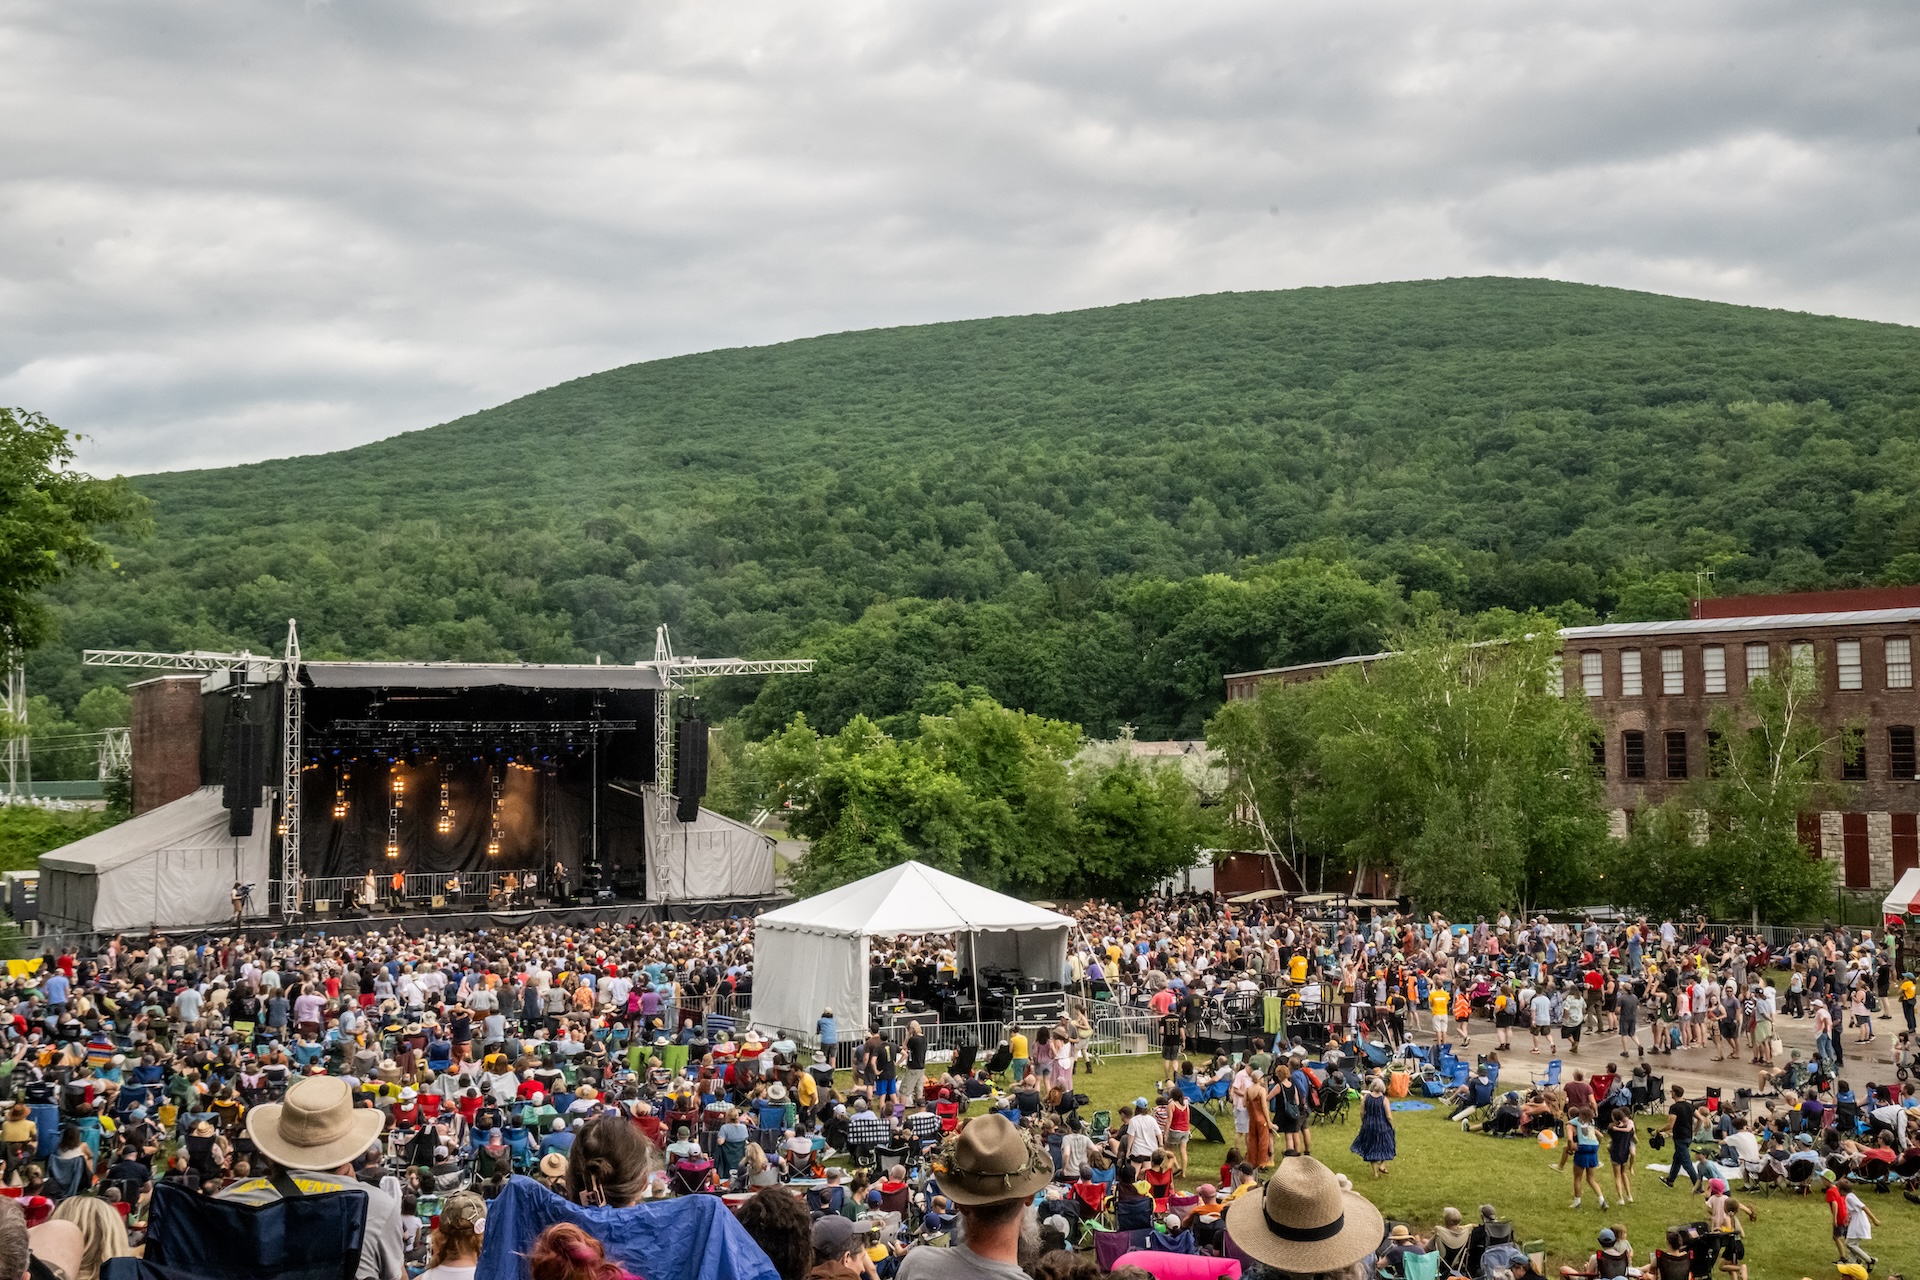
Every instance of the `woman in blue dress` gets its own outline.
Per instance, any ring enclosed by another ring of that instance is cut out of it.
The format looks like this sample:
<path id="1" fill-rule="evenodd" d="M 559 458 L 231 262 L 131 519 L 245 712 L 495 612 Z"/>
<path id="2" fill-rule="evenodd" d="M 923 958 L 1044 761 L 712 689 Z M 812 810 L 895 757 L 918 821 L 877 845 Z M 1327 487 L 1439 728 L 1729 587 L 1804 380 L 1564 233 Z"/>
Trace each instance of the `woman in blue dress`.
<path id="1" fill-rule="evenodd" d="M 1387 1164 L 1397 1156 L 1396 1134 L 1385 1093 L 1384 1082 L 1376 1074 L 1368 1081 L 1358 1133 L 1350 1148 L 1351 1152 L 1373 1166 L 1376 1180 L 1387 1173 Z"/>

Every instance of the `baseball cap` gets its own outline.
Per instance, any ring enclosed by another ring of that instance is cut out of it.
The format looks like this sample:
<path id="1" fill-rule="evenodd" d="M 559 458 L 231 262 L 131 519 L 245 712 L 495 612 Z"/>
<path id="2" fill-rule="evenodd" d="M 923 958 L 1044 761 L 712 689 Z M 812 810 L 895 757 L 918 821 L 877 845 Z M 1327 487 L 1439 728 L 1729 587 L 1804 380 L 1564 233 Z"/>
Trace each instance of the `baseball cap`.
<path id="1" fill-rule="evenodd" d="M 841 1256 L 850 1248 L 853 1234 L 852 1222 L 840 1215 L 828 1215 L 814 1222 L 812 1228 L 812 1245 L 815 1253 L 829 1258 Z"/>

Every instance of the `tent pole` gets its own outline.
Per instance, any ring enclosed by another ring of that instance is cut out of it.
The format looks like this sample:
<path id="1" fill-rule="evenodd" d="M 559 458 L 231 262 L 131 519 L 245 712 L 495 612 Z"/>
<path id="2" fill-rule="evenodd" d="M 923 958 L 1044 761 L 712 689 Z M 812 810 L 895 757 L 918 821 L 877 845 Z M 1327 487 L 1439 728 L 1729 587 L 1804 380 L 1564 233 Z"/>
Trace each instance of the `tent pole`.
<path id="1" fill-rule="evenodd" d="M 983 1010 L 980 1001 L 978 981 L 977 931 L 970 930 L 968 934 L 968 946 L 970 969 L 972 977 L 972 989 L 975 1006 L 976 1023 L 984 1021 Z"/>

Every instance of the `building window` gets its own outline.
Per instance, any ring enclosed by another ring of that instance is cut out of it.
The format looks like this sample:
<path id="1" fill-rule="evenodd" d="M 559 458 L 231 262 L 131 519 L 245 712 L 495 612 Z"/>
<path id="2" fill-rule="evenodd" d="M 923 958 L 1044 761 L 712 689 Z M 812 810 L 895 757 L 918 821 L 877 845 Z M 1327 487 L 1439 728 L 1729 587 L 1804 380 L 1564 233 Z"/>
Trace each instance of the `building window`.
<path id="1" fill-rule="evenodd" d="M 1915 728 L 1911 726 L 1891 726 L 1888 731 L 1889 743 L 1889 760 L 1890 778 L 1899 781 L 1912 780 L 1920 770 L 1917 766 Z"/>
<path id="2" fill-rule="evenodd" d="M 1622 733 L 1623 746 L 1624 776 L 1630 779 L 1645 779 L 1647 775 L 1645 733 L 1639 730 L 1627 730 Z"/>
<path id="3" fill-rule="evenodd" d="M 1642 678 L 1641 655 L 1640 650 L 1623 650 L 1620 654 L 1622 697 L 1636 697 L 1642 694 Z"/>
<path id="4" fill-rule="evenodd" d="M 1670 696 L 1683 695 L 1685 691 L 1684 684 L 1684 651 L 1678 648 L 1664 648 L 1659 651 L 1661 670 L 1663 695 Z"/>
<path id="5" fill-rule="evenodd" d="M 1703 684 L 1704 691 L 1709 694 L 1724 694 L 1726 690 L 1726 667 L 1724 646 L 1710 645 L 1702 648 Z"/>
<path id="6" fill-rule="evenodd" d="M 1688 778 L 1687 733 L 1683 730 L 1670 730 L 1664 734 L 1666 777 L 1671 780 L 1682 780 Z"/>
<path id="7" fill-rule="evenodd" d="M 1706 732 L 1706 777 L 1711 778 L 1719 777 L 1725 772 L 1728 762 L 1728 754 L 1722 732 L 1709 728 Z"/>
<path id="8" fill-rule="evenodd" d="M 1604 695 L 1603 668 L 1603 655 L 1598 651 L 1586 651 L 1581 654 L 1581 673 L 1583 692 L 1590 697 L 1599 697 Z"/>
<path id="9" fill-rule="evenodd" d="M 1797 641 L 1790 644 L 1790 662 L 1792 667 L 1797 670 L 1804 670 L 1811 674 L 1813 666 L 1813 646 L 1811 642 L 1805 641 Z"/>
<path id="10" fill-rule="evenodd" d="M 1591 764 L 1595 774 L 1601 777 L 1606 777 L 1607 766 L 1606 751 L 1604 736 L 1600 734 L 1595 734 L 1590 741 Z"/>
<path id="11" fill-rule="evenodd" d="M 1836 643 L 1835 650 L 1838 687 L 1844 690 L 1857 690 L 1862 688 L 1861 643 L 1857 640 L 1841 640 Z"/>
<path id="12" fill-rule="evenodd" d="M 1886 680 L 1889 689 L 1902 689 L 1911 688 L 1913 684 L 1910 639 L 1905 637 L 1888 638 L 1885 643 Z"/>
<path id="13" fill-rule="evenodd" d="M 1749 685 L 1758 680 L 1766 677 L 1770 669 L 1770 653 L 1768 645 L 1763 642 L 1756 642 L 1745 645 L 1746 674 Z"/>
<path id="14" fill-rule="evenodd" d="M 1867 762 L 1864 730 L 1857 728 L 1848 728 L 1843 730 L 1840 737 L 1841 755 L 1841 779 L 1853 781 L 1865 781 L 1867 777 Z"/>

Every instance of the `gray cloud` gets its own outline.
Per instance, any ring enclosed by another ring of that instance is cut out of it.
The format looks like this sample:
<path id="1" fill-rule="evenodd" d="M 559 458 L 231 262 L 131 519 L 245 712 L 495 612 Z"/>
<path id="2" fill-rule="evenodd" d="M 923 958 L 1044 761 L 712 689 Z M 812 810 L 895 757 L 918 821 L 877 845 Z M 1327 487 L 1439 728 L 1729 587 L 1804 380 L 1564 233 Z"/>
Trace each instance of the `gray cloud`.
<path id="1" fill-rule="evenodd" d="M 106 471 L 201 465 L 336 448 L 442 420 L 592 370 L 656 356 L 840 330 L 1203 292 L 1482 273 L 1540 274 L 1749 303 L 1919 323 L 1920 9 L 1881 5 L 1578 3 L 1060 3 L 1002 0 L 713 5 L 486 0 L 7 1 L 0 11 L 0 401 L 37 407 L 90 436 L 82 457 Z"/>

